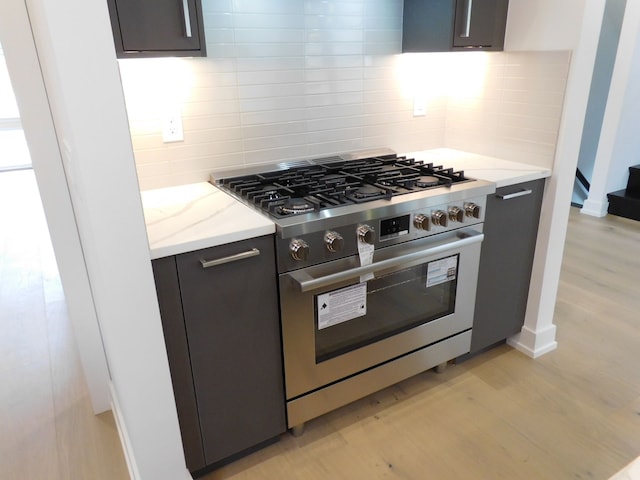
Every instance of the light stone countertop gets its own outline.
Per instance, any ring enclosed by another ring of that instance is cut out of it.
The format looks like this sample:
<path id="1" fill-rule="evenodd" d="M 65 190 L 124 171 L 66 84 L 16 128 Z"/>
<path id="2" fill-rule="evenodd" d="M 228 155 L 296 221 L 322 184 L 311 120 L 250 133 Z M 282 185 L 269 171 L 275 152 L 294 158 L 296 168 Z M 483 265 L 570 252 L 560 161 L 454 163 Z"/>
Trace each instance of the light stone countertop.
<path id="1" fill-rule="evenodd" d="M 550 169 L 533 165 L 512 161 L 446 148 L 439 148 L 430 150 L 406 153 L 407 157 L 432 163 L 456 170 L 463 170 L 467 177 L 495 182 L 497 188 L 548 177 L 552 174 Z"/>
<path id="2" fill-rule="evenodd" d="M 246 206 L 207 182 L 171 187 L 141 192 L 151 256 L 154 259 L 275 233 L 275 224 L 265 216 Z"/>
<path id="3" fill-rule="evenodd" d="M 640 457 L 638 457 L 618 472 L 611 477 L 610 476 L 610 480 L 640 480 Z"/>
<path id="4" fill-rule="evenodd" d="M 274 233 L 275 229 L 274 223 L 256 210 L 244 205 L 234 198 L 206 182 L 141 192 L 151 256 L 155 259 Z M 450 149 L 445 148 L 408 153 L 405 156 L 464 171 L 466 176 L 493 182 L 500 187 L 551 176 L 551 169 Z"/>

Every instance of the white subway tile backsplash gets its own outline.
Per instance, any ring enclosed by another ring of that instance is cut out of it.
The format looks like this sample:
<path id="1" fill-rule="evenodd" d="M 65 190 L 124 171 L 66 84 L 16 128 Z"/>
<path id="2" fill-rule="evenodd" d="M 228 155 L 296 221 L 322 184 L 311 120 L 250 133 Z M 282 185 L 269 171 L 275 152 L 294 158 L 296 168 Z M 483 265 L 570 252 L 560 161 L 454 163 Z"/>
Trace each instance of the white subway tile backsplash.
<path id="1" fill-rule="evenodd" d="M 288 71 L 297 70 L 303 70 L 305 66 L 304 57 L 300 56 L 296 57 L 285 57 L 253 58 L 236 58 L 236 67 L 238 72 L 250 72 L 276 70 Z"/>
<path id="2" fill-rule="evenodd" d="M 334 43 L 325 43 L 318 42 L 314 43 L 305 43 L 305 55 L 362 55 L 364 49 L 362 43 L 351 42 L 351 43 L 346 42 Z"/>
<path id="3" fill-rule="evenodd" d="M 364 10 L 364 0 L 359 1 L 333 0 L 306 0 L 304 3 L 305 13 L 308 15 L 344 16 L 362 16 Z M 370 8 L 368 4 L 366 8 Z"/>
<path id="4" fill-rule="evenodd" d="M 301 43 L 305 41 L 305 30 L 298 28 L 262 28 L 236 28 L 234 31 L 235 43 L 246 43 L 250 44 L 255 43 Z"/>
<path id="5" fill-rule="evenodd" d="M 304 43 L 300 42 L 301 43 L 293 43 L 289 44 L 285 43 L 238 43 L 235 45 L 236 57 L 278 57 L 283 56 L 287 57 L 292 56 L 303 56 L 305 51 Z"/>
<path id="6" fill-rule="evenodd" d="M 275 14 L 299 14 L 303 13 L 304 9 L 303 3 L 299 1 L 283 0 L 233 0 L 233 13 L 246 13 Z M 214 2 L 218 0 L 208 0 L 210 2 Z M 202 3 L 207 3 L 207 0 L 206 0 Z"/>
<path id="7" fill-rule="evenodd" d="M 239 13 L 235 15 L 235 24 L 243 28 L 278 29 L 304 29 L 305 25 L 305 16 L 302 14 L 266 14 L 244 13 Z"/>
<path id="8" fill-rule="evenodd" d="M 258 71 L 239 71 L 237 74 L 237 85 L 253 85 L 272 84 L 293 83 L 304 82 L 304 70 L 260 70 Z"/>
<path id="9" fill-rule="evenodd" d="M 552 165 L 570 60 L 570 52 L 509 52 L 400 55 L 402 23 L 402 0 L 202 0 L 208 56 L 204 58 L 180 59 L 168 63 L 122 61 L 121 68 L 140 186 L 145 189 L 207 180 L 210 171 L 234 169 L 241 166 L 297 160 L 377 147 L 390 147 L 399 153 L 446 146 L 548 166 Z M 185 142 L 163 144 L 161 132 L 165 114 L 176 109 L 182 113 Z M 427 116 L 413 118 L 413 97 L 418 94 L 426 98 Z"/>
<path id="10" fill-rule="evenodd" d="M 289 122 L 301 121 L 305 119 L 308 111 L 308 109 L 291 109 L 287 110 L 264 111 L 254 112 L 243 112 L 240 117 L 241 125 L 265 125 Z"/>
<path id="11" fill-rule="evenodd" d="M 216 0 L 212 1 L 203 1 L 202 6 L 203 14 L 211 13 L 230 14 L 233 10 L 233 0 Z"/>

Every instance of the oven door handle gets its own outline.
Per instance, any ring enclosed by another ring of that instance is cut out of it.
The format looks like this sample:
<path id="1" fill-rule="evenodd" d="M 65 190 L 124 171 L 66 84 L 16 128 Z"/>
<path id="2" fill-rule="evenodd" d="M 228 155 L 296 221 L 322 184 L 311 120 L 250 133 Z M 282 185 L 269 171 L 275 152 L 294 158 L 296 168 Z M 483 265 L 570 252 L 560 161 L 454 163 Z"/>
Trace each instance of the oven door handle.
<path id="1" fill-rule="evenodd" d="M 369 265 L 359 267 L 316 278 L 311 277 L 308 273 L 303 270 L 294 271 L 289 274 L 299 285 L 302 292 L 306 292 L 335 284 L 339 282 L 359 277 L 363 275 L 417 261 L 455 249 L 460 249 L 467 246 L 482 242 L 485 236 L 481 233 L 472 231 L 457 234 L 459 239 L 440 245 L 426 249 L 373 263 Z"/>

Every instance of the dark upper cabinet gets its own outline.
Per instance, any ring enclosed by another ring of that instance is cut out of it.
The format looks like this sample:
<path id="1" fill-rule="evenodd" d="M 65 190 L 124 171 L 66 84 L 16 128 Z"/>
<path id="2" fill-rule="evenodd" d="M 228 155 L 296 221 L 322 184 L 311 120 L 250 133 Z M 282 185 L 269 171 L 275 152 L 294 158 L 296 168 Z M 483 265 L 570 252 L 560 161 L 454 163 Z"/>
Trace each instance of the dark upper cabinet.
<path id="1" fill-rule="evenodd" d="M 202 8 L 200 0 L 107 0 L 109 9 L 116 50 L 118 58 L 136 58 L 174 56 L 206 56 L 206 50 L 204 34 Z"/>
<path id="2" fill-rule="evenodd" d="M 503 50 L 508 6 L 508 0 L 404 0 L 402 52 L 436 52 L 466 50 L 481 50 L 496 51 Z"/>

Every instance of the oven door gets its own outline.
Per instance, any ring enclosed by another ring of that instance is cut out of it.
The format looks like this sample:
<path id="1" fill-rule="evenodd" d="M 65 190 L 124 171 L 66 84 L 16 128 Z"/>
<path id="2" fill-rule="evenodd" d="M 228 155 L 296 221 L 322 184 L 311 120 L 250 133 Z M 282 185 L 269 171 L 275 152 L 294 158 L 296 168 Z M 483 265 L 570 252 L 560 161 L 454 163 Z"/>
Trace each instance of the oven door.
<path id="1" fill-rule="evenodd" d="M 376 250 L 371 265 L 361 266 L 358 255 L 282 274 L 279 276 L 286 387 L 288 400 L 470 329 L 472 325 L 480 250 L 483 237 L 480 226 L 474 226 Z"/>

